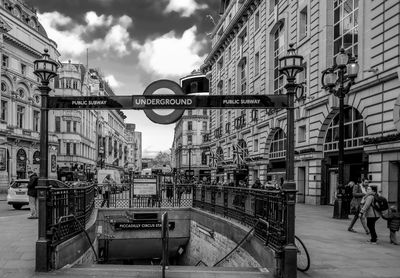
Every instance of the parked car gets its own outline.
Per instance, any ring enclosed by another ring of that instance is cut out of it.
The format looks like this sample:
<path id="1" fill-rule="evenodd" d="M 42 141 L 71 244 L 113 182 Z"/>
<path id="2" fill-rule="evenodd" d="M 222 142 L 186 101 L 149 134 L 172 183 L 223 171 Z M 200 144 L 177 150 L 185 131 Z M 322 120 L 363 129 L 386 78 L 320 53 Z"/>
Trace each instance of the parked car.
<path id="1" fill-rule="evenodd" d="M 8 190 L 7 199 L 7 203 L 12 206 L 17 210 L 21 209 L 24 205 L 29 205 L 29 198 L 27 194 L 27 188 L 29 181 L 29 179 L 18 179 L 20 180 L 15 180 L 11 182 L 9 187 Z"/>

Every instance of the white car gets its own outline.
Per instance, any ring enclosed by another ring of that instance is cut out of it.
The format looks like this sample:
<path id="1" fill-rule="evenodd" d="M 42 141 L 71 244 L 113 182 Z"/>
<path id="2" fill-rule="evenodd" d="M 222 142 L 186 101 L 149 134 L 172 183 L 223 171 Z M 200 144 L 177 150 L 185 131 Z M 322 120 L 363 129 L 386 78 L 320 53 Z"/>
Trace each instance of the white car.
<path id="1" fill-rule="evenodd" d="M 21 209 L 23 205 L 29 205 L 29 198 L 27 194 L 27 188 L 29 181 L 28 179 L 18 179 L 20 180 L 16 180 L 12 181 L 8 189 L 7 200 L 8 204 L 13 206 L 17 210 Z"/>

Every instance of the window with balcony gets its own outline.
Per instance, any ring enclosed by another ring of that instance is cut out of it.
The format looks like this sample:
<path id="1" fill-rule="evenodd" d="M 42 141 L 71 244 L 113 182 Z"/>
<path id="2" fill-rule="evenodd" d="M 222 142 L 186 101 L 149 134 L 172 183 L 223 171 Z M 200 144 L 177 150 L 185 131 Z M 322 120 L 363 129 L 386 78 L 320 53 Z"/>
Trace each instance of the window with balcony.
<path id="1" fill-rule="evenodd" d="M 18 105 L 17 106 L 17 127 L 20 128 L 24 128 L 24 123 L 25 111 L 25 107 Z"/>
<path id="2" fill-rule="evenodd" d="M 61 132 L 61 117 L 57 116 L 55 118 L 55 132 Z"/>
<path id="3" fill-rule="evenodd" d="M 192 135 L 187 135 L 187 144 L 192 144 Z"/>
<path id="4" fill-rule="evenodd" d="M 7 122 L 8 120 L 8 102 L 3 100 L 1 102 L 1 120 Z"/>
<path id="5" fill-rule="evenodd" d="M 40 115 L 40 112 L 38 111 L 33 111 L 33 131 L 38 132 L 39 132 Z"/>
<path id="6" fill-rule="evenodd" d="M 270 149 L 269 156 L 270 159 L 280 159 L 285 157 L 286 151 L 286 135 L 282 129 L 278 129 L 275 133 L 272 141 L 270 145 Z"/>

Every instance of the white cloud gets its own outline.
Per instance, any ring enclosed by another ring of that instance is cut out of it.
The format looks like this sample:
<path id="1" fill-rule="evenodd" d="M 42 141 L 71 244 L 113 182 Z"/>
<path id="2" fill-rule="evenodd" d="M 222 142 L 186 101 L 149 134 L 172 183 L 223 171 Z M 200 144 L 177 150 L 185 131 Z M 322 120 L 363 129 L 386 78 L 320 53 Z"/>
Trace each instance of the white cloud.
<path id="1" fill-rule="evenodd" d="M 105 79 L 109 84 L 112 88 L 117 88 L 121 86 L 122 85 L 124 85 L 120 82 L 115 79 L 114 75 L 109 75 L 105 77 Z"/>
<path id="2" fill-rule="evenodd" d="M 116 19 L 111 16 L 102 15 L 98 16 L 95 12 L 90 11 L 85 14 L 85 19 L 86 25 L 81 25 L 73 22 L 71 18 L 57 12 L 38 14 L 40 21 L 50 38 L 57 42 L 59 51 L 64 59 L 71 58 L 78 58 L 89 48 L 91 52 L 98 52 L 107 55 L 111 52 L 115 53 L 121 57 L 130 53 L 128 46 L 131 41 L 127 28 L 132 25 L 132 19 L 128 16 L 124 15 Z M 83 35 L 99 27 L 103 28 L 107 28 L 107 32 L 104 38 L 99 38 L 87 42 L 82 39 Z M 58 27 L 69 27 L 64 28 L 60 31 Z"/>
<path id="3" fill-rule="evenodd" d="M 177 38 L 175 32 L 172 31 L 164 35 L 153 40 L 146 41 L 144 45 L 141 47 L 139 55 L 139 63 L 143 68 L 152 73 L 163 76 L 181 76 L 189 73 L 194 69 L 199 68 L 206 56 L 199 56 L 198 53 L 206 42 L 205 40 L 197 42 L 195 34 L 198 29 L 194 26 L 184 32 L 181 38 Z"/>
<path id="4" fill-rule="evenodd" d="M 208 6 L 205 4 L 200 5 L 195 2 L 195 0 L 169 0 L 169 2 L 164 12 L 167 13 L 173 12 L 177 12 L 181 14 L 184 17 L 188 17 L 192 15 L 196 10 L 201 9 L 206 9 Z"/>

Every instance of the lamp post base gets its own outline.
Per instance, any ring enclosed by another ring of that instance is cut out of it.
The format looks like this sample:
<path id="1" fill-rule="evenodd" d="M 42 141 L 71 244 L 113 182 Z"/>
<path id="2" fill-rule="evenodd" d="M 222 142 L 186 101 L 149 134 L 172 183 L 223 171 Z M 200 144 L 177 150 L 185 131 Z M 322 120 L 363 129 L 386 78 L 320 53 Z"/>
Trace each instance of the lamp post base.
<path id="1" fill-rule="evenodd" d="M 348 212 L 346 211 L 346 207 L 345 203 L 344 203 L 342 198 L 336 198 L 334 202 L 334 205 L 333 218 L 338 219 L 348 219 Z"/>

